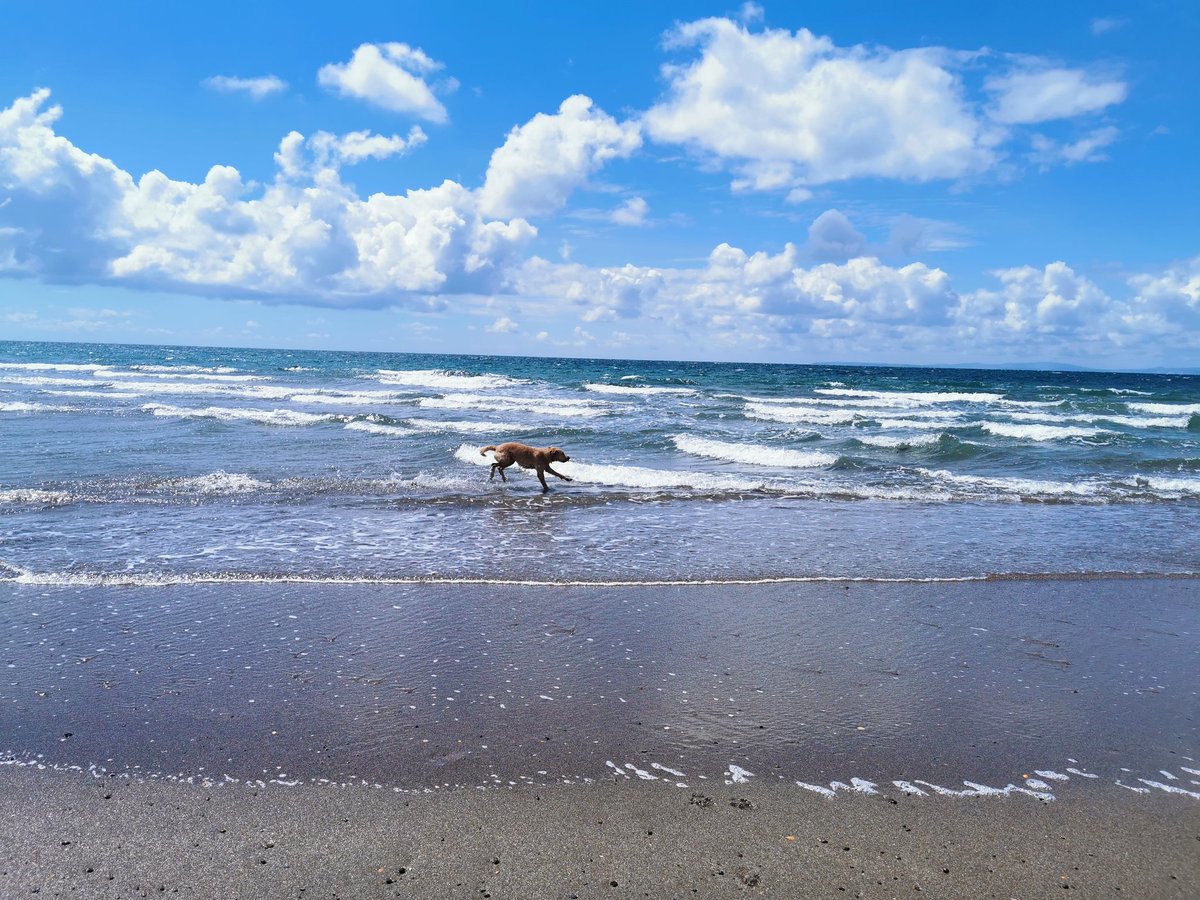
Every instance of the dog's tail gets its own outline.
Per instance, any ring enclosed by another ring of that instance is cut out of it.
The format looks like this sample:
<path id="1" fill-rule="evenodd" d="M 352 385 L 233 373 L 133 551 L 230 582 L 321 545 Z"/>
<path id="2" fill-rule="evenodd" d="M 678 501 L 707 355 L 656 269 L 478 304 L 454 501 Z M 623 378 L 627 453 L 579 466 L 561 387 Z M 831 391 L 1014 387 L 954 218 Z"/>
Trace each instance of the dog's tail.
<path id="1" fill-rule="evenodd" d="M 480 449 L 480 455 L 485 455 L 489 451 L 495 451 L 497 448 L 493 444 L 488 446 Z"/>

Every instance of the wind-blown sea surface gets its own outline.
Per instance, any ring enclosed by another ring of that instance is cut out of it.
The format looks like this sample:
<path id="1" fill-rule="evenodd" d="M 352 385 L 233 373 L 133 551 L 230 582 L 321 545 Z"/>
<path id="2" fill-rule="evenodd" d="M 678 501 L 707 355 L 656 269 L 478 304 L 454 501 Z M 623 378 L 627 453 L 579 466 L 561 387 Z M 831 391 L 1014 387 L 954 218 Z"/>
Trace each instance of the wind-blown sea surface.
<path id="1" fill-rule="evenodd" d="M 1200 574 L 1200 376 L 552 359 L 0 342 L 0 580 L 38 584 L 151 584 L 196 582 L 477 580 L 569 582 L 727 581 L 789 579 L 962 579 L 1007 575 Z M 481 446 L 510 440 L 563 447 L 572 457 L 545 495 L 532 473 L 511 468 L 508 483 L 490 482 Z"/>

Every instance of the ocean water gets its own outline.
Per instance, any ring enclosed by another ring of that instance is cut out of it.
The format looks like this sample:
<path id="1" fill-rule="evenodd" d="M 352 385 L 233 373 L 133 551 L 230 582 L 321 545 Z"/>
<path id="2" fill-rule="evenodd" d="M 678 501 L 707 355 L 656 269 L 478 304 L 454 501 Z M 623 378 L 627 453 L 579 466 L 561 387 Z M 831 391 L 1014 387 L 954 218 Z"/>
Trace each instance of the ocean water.
<path id="1" fill-rule="evenodd" d="M 586 360 L 0 342 L 0 581 L 45 585 L 170 584 L 255 581 L 420 583 L 458 580 L 593 583 L 854 579 L 887 580 L 1119 574 L 1200 575 L 1200 376 Z M 481 446 L 509 440 L 563 447 L 572 457 L 544 495 L 533 473 L 510 468 L 508 483 L 490 482 Z"/>

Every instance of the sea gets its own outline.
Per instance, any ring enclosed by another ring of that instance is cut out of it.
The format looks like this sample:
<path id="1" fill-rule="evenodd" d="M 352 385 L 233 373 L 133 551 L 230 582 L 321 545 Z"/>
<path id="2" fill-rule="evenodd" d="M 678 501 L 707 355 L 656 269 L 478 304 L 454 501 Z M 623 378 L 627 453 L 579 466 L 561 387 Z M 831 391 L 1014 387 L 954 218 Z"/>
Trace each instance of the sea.
<path id="1" fill-rule="evenodd" d="M 17 342 L 0 342 L 0 582 L 66 586 L 237 583 L 380 583 L 668 584 L 843 580 L 888 581 L 1200 574 L 1200 375 L 612 360 Z M 563 448 L 571 457 L 545 493 L 533 473 L 512 467 L 507 482 L 489 479 L 491 457 L 479 448 L 506 441 Z"/>

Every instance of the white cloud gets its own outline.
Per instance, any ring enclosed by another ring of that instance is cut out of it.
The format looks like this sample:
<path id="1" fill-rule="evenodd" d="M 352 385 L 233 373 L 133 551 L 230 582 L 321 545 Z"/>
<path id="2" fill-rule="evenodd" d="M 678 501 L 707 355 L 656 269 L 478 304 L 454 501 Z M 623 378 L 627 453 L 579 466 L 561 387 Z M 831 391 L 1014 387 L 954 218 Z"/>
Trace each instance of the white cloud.
<path id="1" fill-rule="evenodd" d="M 486 332 L 501 334 L 512 333 L 518 331 L 518 326 L 516 322 L 507 316 L 503 316 L 498 318 L 490 325 L 485 328 Z"/>
<path id="2" fill-rule="evenodd" d="M 421 50 L 399 42 L 378 44 L 364 43 L 357 48 L 348 63 L 324 65 L 318 72 L 318 83 L 344 96 L 357 98 L 394 112 L 410 113 L 435 123 L 445 123 L 448 118 L 446 110 L 424 78 L 442 69 L 442 64 L 432 59 Z M 451 91 L 458 86 L 452 79 L 444 84 Z"/>
<path id="3" fill-rule="evenodd" d="M 1036 57 L 1001 56 L 989 50 L 963 51 L 934 47 L 895 50 L 877 46 L 842 46 L 807 30 L 766 29 L 753 31 L 744 16 L 740 22 L 725 18 L 709 18 L 679 25 L 666 36 L 668 49 L 694 52 L 690 60 L 661 68 L 667 91 L 642 117 L 646 133 L 657 142 L 687 145 L 706 163 L 730 168 L 734 191 L 786 191 L 789 203 L 809 201 L 812 187 L 857 178 L 886 178 L 910 181 L 959 180 L 999 170 L 1006 161 L 1008 146 L 1023 126 L 1099 112 L 1125 100 L 1129 86 L 1116 78 L 1060 66 Z M 977 69 L 994 68 L 1001 59 L 1010 71 L 985 78 L 983 96 L 971 88 Z M 1080 143 L 1073 157 L 1058 153 L 1057 162 L 1099 159 Z"/>
<path id="4" fill-rule="evenodd" d="M 44 108 L 50 91 L 43 88 L 0 111 L 0 179 L 9 200 L 0 210 L 0 272 L 44 276 L 60 281 L 96 281 L 107 277 L 107 263 L 128 245 L 128 234 L 121 221 L 120 202 L 135 188 L 131 177 L 105 158 L 84 152 L 54 132 L 53 126 L 63 114 L 59 105 Z"/>
<path id="5" fill-rule="evenodd" d="M 1160 273 L 1135 275 L 1127 281 L 1136 294 L 1123 318 L 1123 323 L 1132 330 L 1153 335 L 1172 336 L 1193 347 L 1200 347 L 1200 255 L 1171 267 Z"/>
<path id="6" fill-rule="evenodd" d="M 293 178 L 311 175 L 323 169 L 336 169 L 344 165 L 352 165 L 370 158 L 380 160 L 405 153 L 425 143 L 428 137 L 419 126 L 413 126 L 405 138 L 395 134 L 389 137 L 371 133 L 365 130 L 348 133 L 340 136 L 320 130 L 307 140 L 300 132 L 293 131 L 283 138 L 274 158 L 282 175 Z"/>
<path id="7" fill-rule="evenodd" d="M 1128 93 L 1127 85 L 1121 81 L 1087 73 L 1079 69 L 1045 68 L 1020 71 L 986 80 L 985 89 L 993 95 L 994 103 L 989 115 L 996 121 L 1005 124 L 1034 124 L 1096 112 L 1123 101 Z"/>
<path id="8" fill-rule="evenodd" d="M 994 286 L 959 294 L 946 271 L 919 261 L 902 266 L 884 264 L 843 212 L 828 209 L 811 224 L 808 243 L 752 253 L 723 242 L 695 267 L 591 266 L 524 258 L 536 230 L 522 218 L 504 219 L 483 206 L 482 193 L 449 180 L 430 188 L 363 197 L 341 178 L 340 168 L 364 158 L 405 151 L 425 139 L 419 128 L 405 136 L 290 134 L 279 144 L 277 178 L 264 185 L 248 184 L 232 166 L 213 166 L 200 183 L 182 182 L 155 170 L 136 179 L 108 159 L 86 152 L 55 132 L 61 113 L 40 90 L 0 111 L 0 274 L 58 282 L 108 284 L 280 302 L 343 306 L 408 305 L 439 312 L 503 292 L 519 297 L 522 334 L 550 334 L 603 343 L 616 340 L 614 325 L 648 343 L 646 352 L 716 347 L 781 349 L 807 341 L 826 357 L 866 358 L 875 354 L 1015 359 L 1076 348 L 1073 357 L 1118 347 L 1161 356 L 1160 348 L 1200 346 L 1200 256 L 1108 289 L 1063 262 L 998 270 Z M 560 153 L 578 164 L 550 171 L 550 187 L 537 186 L 533 172 L 505 183 L 530 206 L 565 201 L 566 191 L 597 164 L 636 145 L 621 125 L 585 104 L 566 119 L 595 125 L 579 153 Z M 896 224 L 888 243 L 924 250 L 955 237 L 944 223 L 914 219 Z M 103 311 L 93 315 L 69 313 L 55 327 L 97 330 L 116 320 Z M 492 333 L 512 333 L 518 324 L 496 306 L 488 317 Z M 575 126 L 560 122 L 548 130 L 560 146 Z"/>
<path id="9" fill-rule="evenodd" d="M 1096 129 L 1078 140 L 1068 143 L 1060 143 L 1039 134 L 1033 136 L 1030 158 L 1044 169 L 1058 163 L 1073 164 L 1083 162 L 1092 162 L 1108 159 L 1103 150 L 1119 137 L 1119 130 L 1111 125 Z"/>
<path id="10" fill-rule="evenodd" d="M 927 325 L 946 324 L 957 300 L 947 274 L 919 263 L 896 269 L 870 257 L 860 257 L 839 265 L 825 264 L 806 269 L 799 265 L 800 251 L 790 243 L 778 254 L 750 253 L 723 243 L 712 251 L 704 268 L 660 269 L 632 266 L 595 269 L 575 264 L 557 265 L 536 258 L 524 266 L 518 288 L 523 294 L 568 300 L 586 323 L 641 317 L 665 321 L 678 328 L 707 327 L 717 321 L 727 330 L 810 333 L 821 321 L 838 319 L 858 324 Z"/>
<path id="11" fill-rule="evenodd" d="M 0 111 L 0 179 L 11 201 L 0 209 L 0 260 L 10 274 L 38 275 L 46 280 L 108 283 L 293 302 L 372 305 L 401 302 L 413 294 L 488 292 L 506 290 L 509 267 L 536 230 L 522 219 L 504 221 L 486 218 L 479 211 L 475 193 L 450 180 L 434 188 L 360 198 L 339 176 L 337 165 L 403 143 L 406 148 L 419 139 L 320 136 L 309 141 L 295 133 L 284 139 L 279 152 L 280 177 L 262 189 L 251 187 L 232 166 L 213 166 L 202 183 L 179 182 L 155 170 L 137 180 L 107 159 L 83 151 L 53 131 L 62 110 L 44 108 L 49 92 L 41 91 Z M 306 151 L 322 164 L 309 163 Z"/>
<path id="12" fill-rule="evenodd" d="M 645 224 L 649 209 L 648 203 L 641 196 L 635 196 L 627 200 L 612 212 L 610 217 L 612 222 L 619 225 L 634 226 Z"/>
<path id="13" fill-rule="evenodd" d="M 808 248 L 812 255 L 821 259 L 846 259 L 861 255 L 866 245 L 866 239 L 843 213 L 836 209 L 830 209 L 821 214 L 810 226 L 808 230 L 809 237 Z"/>
<path id="14" fill-rule="evenodd" d="M 921 181 L 963 177 L 992 167 L 1002 133 L 976 116 L 953 67 L 954 54 L 935 48 L 894 51 L 885 48 L 841 47 L 808 31 L 766 30 L 756 33 L 726 19 L 711 18 L 678 26 L 669 37 L 669 47 L 700 49 L 700 57 L 688 64 L 664 66 L 668 94 L 644 115 L 645 128 L 656 141 L 687 144 L 700 152 L 733 164 L 738 175 L 735 188 L 769 190 L 875 176 Z"/>
<path id="15" fill-rule="evenodd" d="M 288 87 L 287 82 L 273 75 L 251 78 L 244 78 L 233 76 L 222 76 L 218 75 L 207 78 L 202 82 L 205 86 L 217 91 L 225 93 L 245 93 L 255 100 L 260 100 L 274 93 L 282 92 Z"/>
<path id="16" fill-rule="evenodd" d="M 539 113 L 522 126 L 514 127 L 503 144 L 492 155 L 480 196 L 480 208 L 485 214 L 502 217 L 539 215 L 553 212 L 563 206 L 572 190 L 586 183 L 589 177 L 607 162 L 617 158 L 628 158 L 642 143 L 637 125 L 631 122 L 621 123 L 594 106 L 591 99 L 581 94 L 565 99 L 556 114 Z"/>
<path id="17" fill-rule="evenodd" d="M 1007 332 L 1012 336 L 1063 335 L 1094 336 L 1112 305 L 1112 300 L 1096 283 L 1078 274 L 1064 262 L 1058 261 L 1041 268 L 1025 266 L 993 271 L 992 275 L 1001 281 L 1001 290 L 979 290 L 967 296 L 958 312 L 960 323 L 990 333 Z"/>

